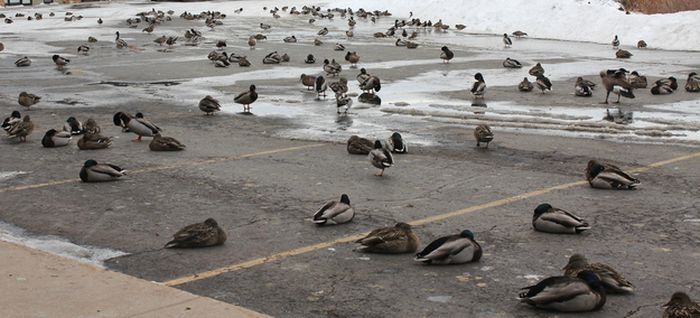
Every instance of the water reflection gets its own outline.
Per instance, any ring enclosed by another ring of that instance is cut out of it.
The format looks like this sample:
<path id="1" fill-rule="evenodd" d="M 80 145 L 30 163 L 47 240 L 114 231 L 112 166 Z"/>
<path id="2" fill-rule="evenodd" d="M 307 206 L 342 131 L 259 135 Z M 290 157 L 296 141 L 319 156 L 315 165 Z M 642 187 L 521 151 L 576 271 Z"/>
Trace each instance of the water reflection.
<path id="1" fill-rule="evenodd" d="M 365 93 L 360 94 L 358 98 L 359 102 L 375 105 L 381 105 L 381 98 L 375 94 Z"/>
<path id="2" fill-rule="evenodd" d="M 352 126 L 353 122 L 352 118 L 346 114 L 339 114 L 334 122 L 339 125 L 337 129 L 343 131 L 347 130 Z"/>
<path id="3" fill-rule="evenodd" d="M 475 114 L 485 114 L 486 112 L 487 105 L 485 101 L 482 99 L 473 99 L 471 106 L 474 113 Z M 479 109 L 482 108 L 483 108 L 483 110 Z"/>
<path id="4" fill-rule="evenodd" d="M 624 124 L 624 125 L 632 123 L 633 119 L 633 111 L 624 111 L 620 108 L 617 108 L 617 110 L 606 109 L 606 114 L 603 119 L 609 121 L 613 122 L 617 124 Z"/>

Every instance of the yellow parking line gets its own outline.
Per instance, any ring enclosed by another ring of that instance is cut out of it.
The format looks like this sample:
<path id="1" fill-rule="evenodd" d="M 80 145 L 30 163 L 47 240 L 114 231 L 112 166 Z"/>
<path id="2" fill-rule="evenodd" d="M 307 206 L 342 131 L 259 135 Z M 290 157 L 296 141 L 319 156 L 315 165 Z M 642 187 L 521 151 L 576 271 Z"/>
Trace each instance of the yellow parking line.
<path id="1" fill-rule="evenodd" d="M 131 170 L 127 171 L 129 175 L 175 169 L 186 167 L 198 166 L 229 161 L 239 160 L 248 158 L 293 151 L 319 147 L 326 145 L 327 144 L 311 144 L 309 145 L 297 146 L 263 151 L 240 155 L 229 156 L 218 158 L 194 161 L 185 163 L 160 166 L 151 167 Z M 80 182 L 80 179 L 67 179 L 63 180 L 57 180 L 43 183 L 27 185 L 23 185 L 0 188 L 0 193 L 33 189 Z"/>
<path id="2" fill-rule="evenodd" d="M 328 241 L 293 249 L 246 261 L 198 273 L 177 278 L 162 283 L 168 286 L 176 286 L 217 276 L 225 273 L 237 271 L 273 262 L 290 257 L 330 247 L 337 244 L 352 242 L 365 236 L 370 232 L 365 232 Z M 505 205 L 519 201 L 543 195 L 554 191 L 563 190 L 587 184 L 586 180 L 562 184 L 525 193 L 446 213 L 412 221 L 408 223 L 415 226 L 430 223 L 464 215 L 486 209 Z M 654 163 L 629 171 L 633 172 L 642 172 L 674 163 L 695 158 L 700 157 L 700 152 L 690 154 Z"/>

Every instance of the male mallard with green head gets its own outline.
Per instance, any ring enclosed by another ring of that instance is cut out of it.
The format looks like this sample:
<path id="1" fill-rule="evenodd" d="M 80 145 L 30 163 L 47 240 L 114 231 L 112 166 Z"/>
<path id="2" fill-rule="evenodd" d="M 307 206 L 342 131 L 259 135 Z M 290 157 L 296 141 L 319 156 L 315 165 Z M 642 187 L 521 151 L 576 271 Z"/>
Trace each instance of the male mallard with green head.
<path id="1" fill-rule="evenodd" d="M 393 156 L 390 151 L 384 148 L 382 144 L 379 140 L 376 140 L 374 144 L 374 149 L 369 152 L 368 158 L 372 165 L 377 168 L 382 170 L 374 175 L 378 176 L 383 176 L 384 170 L 390 167 L 394 164 Z"/>
<path id="2" fill-rule="evenodd" d="M 584 312 L 598 310 L 602 308 L 606 301 L 606 296 L 605 291 L 597 275 L 590 271 L 582 271 L 576 277 L 560 276 L 549 277 L 541 281 L 535 285 L 521 288 L 528 291 L 520 293 L 519 297 L 522 302 L 534 307 L 563 312 Z"/>
<path id="3" fill-rule="evenodd" d="M 45 134 L 41 141 L 43 146 L 47 148 L 61 147 L 69 144 L 72 138 L 71 134 L 69 132 L 61 131 L 60 132 L 55 129 L 49 129 Z"/>
<path id="4" fill-rule="evenodd" d="M 352 221 L 355 215 L 355 211 L 350 202 L 348 194 L 342 194 L 340 200 L 332 200 L 327 202 L 317 211 L 313 214 L 313 222 L 318 225 L 335 224 L 343 224 Z"/>
<path id="5" fill-rule="evenodd" d="M 125 127 L 129 129 L 129 131 L 135 133 L 138 137 L 131 141 L 140 142 L 142 137 L 152 137 L 159 133 L 162 129 L 150 121 L 143 117 L 143 113 L 137 113 L 135 117 L 132 117 L 129 113 L 118 112 L 114 117 L 115 125 Z"/>
<path id="6" fill-rule="evenodd" d="M 101 164 L 94 160 L 91 159 L 86 161 L 81 169 L 79 174 L 80 178 L 83 182 L 99 182 L 114 181 L 118 179 L 126 174 L 126 170 L 123 169 L 115 165 L 106 163 Z"/>
<path id="7" fill-rule="evenodd" d="M 470 230 L 465 230 L 458 234 L 441 237 L 433 241 L 420 252 L 416 254 L 415 261 L 423 262 L 425 264 L 439 265 L 450 264 L 460 264 L 479 261 L 482 255 L 482 248 L 474 239 L 474 235 Z"/>
<path id="8" fill-rule="evenodd" d="M 549 233 L 568 234 L 577 234 L 590 229 L 591 228 L 587 222 L 582 218 L 564 210 L 552 207 L 549 203 L 542 203 L 534 211 L 532 222 L 533 227 L 536 231 Z"/>
<path id="9" fill-rule="evenodd" d="M 637 179 L 632 177 L 617 166 L 607 163 L 603 164 L 595 160 L 590 160 L 585 171 L 586 178 L 592 188 L 607 189 L 635 189 L 641 182 Z"/>

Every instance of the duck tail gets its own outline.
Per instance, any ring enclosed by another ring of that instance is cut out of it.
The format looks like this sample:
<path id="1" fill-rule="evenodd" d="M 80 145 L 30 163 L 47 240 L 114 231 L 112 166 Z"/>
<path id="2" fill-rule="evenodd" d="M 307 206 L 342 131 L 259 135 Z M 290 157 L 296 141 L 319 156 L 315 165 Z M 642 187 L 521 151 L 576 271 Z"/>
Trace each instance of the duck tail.
<path id="1" fill-rule="evenodd" d="M 113 117 L 113 121 L 115 126 L 122 126 L 122 122 L 121 117 L 123 113 L 121 112 L 117 112 Z"/>
<path id="2" fill-rule="evenodd" d="M 576 232 L 576 233 L 580 233 L 584 231 L 592 229 L 590 228 L 592 227 L 588 225 L 590 224 L 585 223 L 584 224 L 575 228 Z"/>
<path id="3" fill-rule="evenodd" d="M 164 248 L 174 248 L 179 247 L 179 242 L 175 240 L 173 240 L 165 244 Z"/>

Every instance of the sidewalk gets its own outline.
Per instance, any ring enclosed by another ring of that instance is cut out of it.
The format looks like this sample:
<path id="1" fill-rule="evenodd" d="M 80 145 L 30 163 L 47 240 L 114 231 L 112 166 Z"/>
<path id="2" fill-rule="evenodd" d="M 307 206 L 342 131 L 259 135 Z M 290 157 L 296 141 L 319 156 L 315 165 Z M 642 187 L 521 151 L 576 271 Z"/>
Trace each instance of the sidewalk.
<path id="1" fill-rule="evenodd" d="M 11 243 L 0 241 L 0 310 L 0 317 L 6 318 L 43 317 L 58 318 L 101 317 L 268 317 L 261 314 L 229 304 L 111 271 L 102 269 Z"/>

